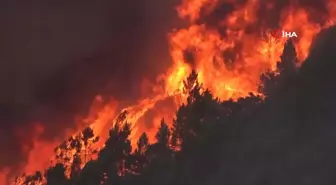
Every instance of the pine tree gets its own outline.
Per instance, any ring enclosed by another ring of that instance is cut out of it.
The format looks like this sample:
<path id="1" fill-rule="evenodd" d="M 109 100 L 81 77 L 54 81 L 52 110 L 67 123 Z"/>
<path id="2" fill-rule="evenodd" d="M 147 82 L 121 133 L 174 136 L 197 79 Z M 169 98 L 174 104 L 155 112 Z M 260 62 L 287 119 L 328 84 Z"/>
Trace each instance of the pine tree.
<path id="1" fill-rule="evenodd" d="M 132 162 L 133 167 L 132 171 L 136 174 L 141 174 L 143 171 L 147 166 L 149 162 L 147 154 L 147 151 L 149 147 L 149 142 L 148 137 L 146 133 L 143 133 L 140 137 L 137 143 L 137 147 L 134 153 Z"/>
<path id="2" fill-rule="evenodd" d="M 161 184 L 171 184 L 171 180 L 174 172 L 173 167 L 174 166 L 173 161 L 172 151 L 170 148 L 169 143 L 171 135 L 170 129 L 162 118 L 160 126 L 155 136 L 156 142 L 149 147 L 148 152 L 149 165 L 144 174 L 146 180 L 146 184 L 152 185 Z"/>
<path id="3" fill-rule="evenodd" d="M 149 146 L 149 142 L 148 137 L 146 133 L 143 133 L 140 137 L 137 143 L 137 149 L 136 147 L 135 153 L 144 154 L 145 154 Z"/>
<path id="4" fill-rule="evenodd" d="M 98 161 L 103 174 L 106 174 L 107 179 L 106 184 L 117 183 L 121 180 L 120 177 L 125 174 L 129 167 L 130 166 L 126 166 L 126 160 L 130 159 L 132 147 L 131 149 L 131 143 L 129 139 L 129 134 L 130 136 L 131 131 L 129 123 L 128 124 L 126 120 L 126 116 L 123 112 L 118 118 L 113 128 L 109 131 L 109 137 L 105 143 L 105 147 L 99 152 L 98 157 Z"/>
<path id="5" fill-rule="evenodd" d="M 296 68 L 298 60 L 297 57 L 296 50 L 292 39 L 290 39 L 285 43 L 283 51 L 283 52 L 278 63 L 277 61 L 277 68 L 275 72 L 271 71 L 268 71 L 261 75 L 260 80 L 259 92 L 266 96 L 267 97 L 273 94 L 278 91 L 278 88 L 282 86 L 284 82 L 290 80 L 291 77 L 296 74 Z"/>
<path id="6" fill-rule="evenodd" d="M 155 137 L 158 145 L 159 145 L 164 148 L 169 148 L 169 141 L 171 134 L 170 130 L 167 124 L 166 124 L 164 119 L 162 119 L 160 125 L 159 129 Z"/>
<path id="7" fill-rule="evenodd" d="M 198 75 L 195 70 L 192 70 L 191 74 L 187 77 L 187 79 L 183 81 L 184 88 L 183 89 L 184 94 L 188 95 L 188 97 L 187 102 L 190 103 L 196 99 L 196 98 L 200 96 L 200 92 L 201 86 L 199 83 L 198 79 Z"/>
<path id="8" fill-rule="evenodd" d="M 277 64 L 277 72 L 281 74 L 279 75 L 286 75 L 295 73 L 297 64 L 298 61 L 295 47 L 292 39 L 289 39 L 285 44 L 282 55 L 281 55 L 280 59 L 281 59 Z"/>
<path id="9" fill-rule="evenodd" d="M 195 135 L 191 127 L 190 123 L 186 118 L 191 112 L 191 106 L 195 101 L 200 99 L 201 95 L 201 88 L 202 88 L 198 81 L 198 75 L 194 69 L 191 73 L 183 83 L 184 85 L 184 92 L 187 96 L 188 94 L 187 100 L 187 104 L 182 104 L 179 108 L 177 112 L 176 117 L 173 121 L 173 123 L 171 141 L 172 146 L 176 149 L 181 147 L 181 146 L 191 135 Z"/>

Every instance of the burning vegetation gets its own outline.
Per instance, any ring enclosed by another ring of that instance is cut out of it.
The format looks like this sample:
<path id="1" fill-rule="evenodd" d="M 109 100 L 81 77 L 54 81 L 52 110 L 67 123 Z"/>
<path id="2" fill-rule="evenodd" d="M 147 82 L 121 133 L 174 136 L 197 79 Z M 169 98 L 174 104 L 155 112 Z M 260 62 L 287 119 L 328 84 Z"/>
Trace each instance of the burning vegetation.
<path id="1" fill-rule="evenodd" d="M 47 170 L 33 175 L 24 175 L 16 179 L 13 185 L 28 184 L 86 185 L 122 183 L 149 183 L 155 184 L 170 183 L 179 183 L 186 184 L 205 181 L 203 177 L 219 168 L 216 160 L 221 152 L 213 149 L 217 141 L 228 137 L 224 131 L 234 123 L 251 117 L 267 102 L 267 98 L 274 96 L 286 81 L 293 76 L 308 56 L 310 47 L 314 38 L 322 29 L 330 27 L 336 19 L 336 2 L 330 0 L 314 4 L 301 1 L 286 1 L 238 0 L 183 0 L 177 10 L 179 17 L 187 22 L 188 27 L 175 29 L 168 35 L 172 64 L 166 73 L 159 75 L 148 96 L 136 102 L 130 107 L 120 108 L 117 100 L 104 100 L 98 95 L 94 101 L 87 119 L 80 121 L 89 126 L 82 131 L 75 134 L 54 149 L 54 157 L 43 156 L 30 160 L 24 169 L 37 170 L 33 166 L 43 159 Z M 273 30 L 294 30 L 299 36 L 292 40 L 276 37 Z M 202 160 L 206 152 L 213 151 L 206 162 L 199 164 L 192 164 L 192 160 Z M 145 123 L 149 114 L 151 114 L 151 128 L 147 127 Z M 190 174 L 200 181 L 190 181 Z M 54 147 L 54 143 L 42 143 L 46 145 Z M 313 8 L 322 7 L 320 12 Z"/>

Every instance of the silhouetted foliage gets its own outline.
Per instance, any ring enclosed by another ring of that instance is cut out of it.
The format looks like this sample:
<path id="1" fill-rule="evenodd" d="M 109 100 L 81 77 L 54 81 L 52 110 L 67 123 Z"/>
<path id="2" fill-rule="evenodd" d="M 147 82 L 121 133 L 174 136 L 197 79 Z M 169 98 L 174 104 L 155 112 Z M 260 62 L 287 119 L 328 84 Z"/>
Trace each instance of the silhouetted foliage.
<path id="1" fill-rule="evenodd" d="M 47 184 L 48 185 L 66 185 L 68 180 L 67 181 L 67 177 L 65 175 L 65 168 L 63 164 L 58 163 L 53 167 L 47 170 L 46 174 Z"/>
<path id="2" fill-rule="evenodd" d="M 82 161 L 81 160 L 80 155 L 76 154 L 74 155 L 74 159 L 71 166 L 70 178 L 74 181 L 78 178 L 79 174 L 80 174 Z"/>
<path id="3" fill-rule="evenodd" d="M 129 166 L 126 166 L 126 160 L 128 160 L 131 155 L 131 143 L 129 139 L 129 136 L 131 132 L 129 123 L 126 122 L 126 117 L 125 112 L 118 117 L 117 121 L 114 126 L 109 133 L 109 137 L 105 143 L 105 147 L 100 151 L 98 155 L 98 159 L 99 165 L 102 171 L 102 176 L 107 179 L 103 184 L 112 184 L 120 182 L 120 176 L 125 175 L 126 171 Z"/>
<path id="4" fill-rule="evenodd" d="M 130 124 L 127 119 L 127 111 L 122 112 L 113 123 L 104 147 L 98 152 L 96 159 L 86 158 L 91 145 L 98 141 L 91 128 L 86 128 L 80 135 L 72 137 L 55 149 L 59 163 L 52 167 L 44 174 L 48 185 L 157 185 L 199 185 L 204 184 L 215 185 L 219 184 L 240 185 L 273 185 L 284 184 L 307 185 L 336 184 L 333 173 L 336 165 L 333 159 L 335 155 L 336 148 L 327 143 L 336 139 L 333 133 L 334 123 L 333 113 L 335 102 L 331 97 L 323 97 L 324 94 L 330 96 L 335 93 L 334 82 L 329 70 L 321 76 L 315 77 L 299 76 L 303 74 L 316 74 L 311 64 L 303 64 L 302 69 L 297 69 L 297 58 L 293 41 L 289 40 L 285 45 L 281 59 L 278 63 L 276 72 L 268 72 L 262 75 L 260 90 L 267 98 L 254 94 L 234 100 L 221 101 L 213 95 L 198 82 L 198 73 L 194 70 L 184 82 L 184 94 L 188 96 L 187 102 L 178 108 L 172 125 L 168 125 L 163 118 L 156 133 L 154 143 L 150 143 L 147 134 L 143 133 L 138 139 L 136 147 L 132 150 L 130 139 L 131 129 Z M 43 175 L 39 173 L 22 179 L 28 184 L 43 180 Z M 70 179 L 65 175 L 66 169 L 70 169 Z M 71 160 L 71 167 L 63 165 Z M 334 60 L 325 58 L 329 62 Z M 316 93 L 321 96 L 315 98 Z M 83 162 L 83 148 L 85 161 Z M 68 151 L 72 152 L 69 158 Z"/>
<path id="5" fill-rule="evenodd" d="M 286 81 L 287 81 L 296 73 L 297 69 L 297 63 L 298 61 L 295 47 L 292 39 L 289 39 L 285 44 L 282 55 L 281 54 L 280 60 L 277 64 L 277 71 L 273 72 L 268 71 L 261 75 L 260 79 L 261 83 L 259 89 L 260 92 L 266 96 L 272 95 L 275 92 L 279 91 L 278 88 Z"/>
<path id="6" fill-rule="evenodd" d="M 149 143 L 148 137 L 146 133 L 143 133 L 140 137 L 137 143 L 137 147 L 133 155 L 133 160 L 131 161 L 133 166 L 132 167 L 132 171 L 136 174 L 140 174 L 145 170 L 149 163 L 148 154 L 147 156 L 148 149 L 150 144 Z"/>
<path id="7" fill-rule="evenodd" d="M 296 51 L 293 40 L 291 39 L 289 39 L 285 44 L 281 58 L 280 62 L 277 63 L 277 73 L 278 71 L 281 75 L 285 75 L 294 73 L 296 70 L 297 63 L 298 61 Z"/>

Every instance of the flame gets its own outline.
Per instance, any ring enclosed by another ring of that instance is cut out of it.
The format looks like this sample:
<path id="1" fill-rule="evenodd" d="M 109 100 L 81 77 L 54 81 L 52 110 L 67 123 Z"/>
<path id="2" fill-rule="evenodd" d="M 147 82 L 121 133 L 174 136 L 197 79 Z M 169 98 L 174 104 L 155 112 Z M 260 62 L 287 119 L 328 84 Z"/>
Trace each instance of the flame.
<path id="1" fill-rule="evenodd" d="M 183 0 L 181 5 L 178 8 L 177 6 L 177 11 L 180 18 L 187 18 L 191 21 L 189 22 L 193 22 L 200 18 L 200 12 L 202 8 L 206 8 L 207 10 L 207 12 L 211 12 L 215 7 L 218 2 L 218 0 Z"/>
<path id="2" fill-rule="evenodd" d="M 98 95 L 95 99 L 92 105 L 89 116 L 85 121 L 87 123 L 91 123 L 90 126 L 93 130 L 95 134 L 100 135 L 102 135 L 105 128 L 110 126 L 111 125 L 107 125 L 111 119 L 112 120 L 116 115 L 117 108 L 118 104 L 118 101 L 111 99 L 105 106 L 102 97 Z"/>
<path id="3" fill-rule="evenodd" d="M 10 171 L 10 169 L 8 168 L 4 168 L 6 169 L 2 169 L 0 172 L 0 183 L 1 185 L 4 184 L 2 185 L 6 184 L 7 180 L 7 177 Z"/>
<path id="4" fill-rule="evenodd" d="M 198 72 L 199 82 L 221 100 L 234 99 L 248 95 L 250 92 L 257 93 L 260 75 L 267 70 L 275 70 L 277 61 L 279 61 L 286 39 L 270 34 L 275 28 L 263 23 L 263 17 L 258 16 L 258 11 L 261 7 L 261 2 L 257 0 L 247 0 L 243 3 L 232 0 L 182 0 L 181 5 L 177 7 L 178 16 L 187 22 L 188 27 L 177 29 L 168 34 L 172 64 L 166 73 L 159 75 L 156 82 L 152 85 L 153 95 L 140 100 L 133 105 L 120 109 L 118 100 L 113 100 L 108 103 L 104 103 L 103 99 L 98 95 L 91 108 L 91 112 L 85 122 L 89 123 L 95 134 L 103 136 L 102 140 L 107 137 L 108 129 L 113 126 L 114 120 L 118 112 L 128 111 L 127 121 L 131 123 L 132 131 L 131 139 L 133 147 L 142 132 L 147 132 L 150 138 L 154 138 L 158 123 L 161 118 L 174 113 L 185 100 L 186 96 L 183 92 L 183 82 L 193 69 Z M 311 12 L 308 8 L 291 5 L 282 9 L 279 22 L 275 25 L 278 31 L 284 30 L 295 31 L 299 37 L 294 39 L 300 66 L 308 54 L 310 46 L 315 35 L 322 29 L 333 25 L 336 17 L 336 2 L 330 0 L 327 4 L 328 13 Z M 170 98 L 174 100 L 174 106 L 161 111 L 157 111 L 151 123 L 147 123 L 141 120 L 151 109 L 158 108 L 156 104 Z M 233 4 L 232 10 L 228 11 L 223 17 L 211 19 L 215 11 L 225 3 Z M 321 22 L 310 20 L 314 16 L 328 17 Z M 269 12 L 276 8 L 273 2 L 269 2 L 266 7 Z M 151 127 L 142 126 L 148 124 L 155 125 Z M 100 143 L 96 148 L 102 147 L 104 143 Z"/>

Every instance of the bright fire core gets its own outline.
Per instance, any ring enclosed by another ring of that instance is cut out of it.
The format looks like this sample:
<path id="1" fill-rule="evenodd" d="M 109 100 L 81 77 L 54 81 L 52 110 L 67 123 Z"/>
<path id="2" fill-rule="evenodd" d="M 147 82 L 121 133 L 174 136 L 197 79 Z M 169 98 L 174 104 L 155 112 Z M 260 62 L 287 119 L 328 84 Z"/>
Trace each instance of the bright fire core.
<path id="1" fill-rule="evenodd" d="M 123 109 L 129 111 L 128 120 L 132 125 L 132 139 L 133 145 L 143 132 L 147 132 L 151 139 L 156 131 L 161 118 L 165 118 L 169 124 L 178 106 L 184 101 L 185 97 L 182 90 L 184 81 L 194 68 L 198 74 L 199 82 L 221 100 L 234 99 L 246 96 L 251 92 L 257 93 L 260 75 L 267 70 L 274 70 L 279 59 L 285 42 L 285 38 L 274 38 L 270 32 L 275 27 L 270 27 L 261 19 L 268 16 L 258 17 L 258 11 L 263 7 L 258 0 L 246 0 L 245 4 L 234 3 L 235 0 L 183 0 L 177 10 L 179 17 L 188 23 L 188 27 L 175 30 L 168 34 L 172 64 L 166 73 L 158 76 L 156 84 L 152 87 L 154 95 L 140 100 L 130 107 Z M 293 5 L 283 8 L 280 12 L 280 16 L 276 28 L 280 30 L 292 30 L 300 35 L 295 42 L 298 57 L 300 61 L 299 66 L 308 54 L 309 48 L 315 35 L 322 29 L 332 25 L 331 20 L 336 19 L 336 2 L 330 0 L 327 7 L 330 12 L 317 15 L 316 10 L 312 16 L 312 11 L 303 7 Z M 112 127 L 111 122 L 118 114 L 118 101 L 114 100 L 104 104 L 98 95 L 92 106 L 92 112 L 85 121 L 89 123 L 96 135 L 100 135 L 103 142 L 107 135 L 108 129 Z M 37 148 L 30 152 L 28 162 L 24 169 L 30 172 L 48 167 L 41 164 L 42 159 L 35 160 L 36 151 L 42 151 Z M 152 128 L 144 127 L 145 123 L 141 119 L 147 112 L 153 108 L 157 110 L 153 119 Z M 221 17 L 215 14 L 226 3 L 235 4 L 233 10 Z M 158 107 L 158 103 L 168 99 L 173 100 L 175 106 L 164 106 L 165 108 Z M 314 16 L 327 17 L 321 22 L 314 22 L 309 18 Z M 277 8 L 271 2 L 264 7 L 267 12 Z M 49 158 L 42 162 L 48 163 Z M 36 147 L 44 147 L 37 144 Z"/>

